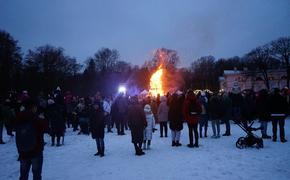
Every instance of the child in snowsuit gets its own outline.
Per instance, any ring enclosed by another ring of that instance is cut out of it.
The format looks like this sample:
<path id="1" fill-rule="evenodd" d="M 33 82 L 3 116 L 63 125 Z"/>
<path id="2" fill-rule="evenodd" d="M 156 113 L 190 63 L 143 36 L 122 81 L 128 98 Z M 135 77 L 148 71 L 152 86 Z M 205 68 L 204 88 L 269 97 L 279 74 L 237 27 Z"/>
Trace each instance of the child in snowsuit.
<path id="1" fill-rule="evenodd" d="M 144 108 L 145 116 L 146 116 L 147 126 L 144 130 L 144 139 L 143 148 L 144 150 L 149 149 L 150 149 L 150 148 L 152 137 L 153 130 L 155 126 L 155 119 L 150 106 L 149 104 L 146 104 Z M 147 145 L 146 147 L 146 143 L 147 141 Z"/>

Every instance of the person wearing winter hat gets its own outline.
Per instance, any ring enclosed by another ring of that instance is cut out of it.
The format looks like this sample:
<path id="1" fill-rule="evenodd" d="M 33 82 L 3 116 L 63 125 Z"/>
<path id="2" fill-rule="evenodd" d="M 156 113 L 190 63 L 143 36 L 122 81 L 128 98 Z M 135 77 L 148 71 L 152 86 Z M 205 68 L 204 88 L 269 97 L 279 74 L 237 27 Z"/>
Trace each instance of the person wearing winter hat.
<path id="1" fill-rule="evenodd" d="M 154 132 L 155 122 L 154 116 L 152 112 L 151 108 L 149 104 L 146 104 L 144 108 L 144 112 L 146 117 L 147 125 L 147 126 L 144 130 L 144 142 L 143 142 L 144 144 L 143 148 L 144 150 L 149 149 L 150 149 L 151 142 L 152 138 L 152 133 Z M 147 142 L 147 147 L 146 145 Z"/>

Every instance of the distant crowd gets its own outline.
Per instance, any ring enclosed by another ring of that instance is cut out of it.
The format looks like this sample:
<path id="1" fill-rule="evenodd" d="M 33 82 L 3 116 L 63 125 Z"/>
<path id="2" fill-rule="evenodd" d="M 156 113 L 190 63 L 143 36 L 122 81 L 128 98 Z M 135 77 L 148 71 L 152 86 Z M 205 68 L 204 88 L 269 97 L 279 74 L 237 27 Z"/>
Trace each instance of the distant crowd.
<path id="1" fill-rule="evenodd" d="M 6 97 L 2 97 L 0 105 L 0 144 L 6 144 L 3 140 L 3 128 L 6 128 L 7 135 L 11 136 L 15 135 L 17 149 L 19 154 L 20 168 L 20 179 L 28 179 L 29 170 L 32 165 L 33 179 L 41 179 L 41 174 L 43 159 L 44 140 L 43 135 L 47 132 L 51 137 L 50 146 L 62 146 L 64 143 L 65 132 L 67 128 L 71 128 L 79 134 L 90 135 L 96 142 L 97 148 L 97 152 L 93 155 L 103 157 L 105 154 L 105 146 L 104 142 L 105 132 L 112 134 L 115 126 L 117 135 L 125 135 L 125 130 L 130 130 L 133 144 L 135 149 L 135 154 L 139 156 L 145 154 L 144 150 L 149 150 L 151 146 L 152 134 L 156 129 L 156 124 L 160 125 L 160 138 L 168 137 L 168 124 L 171 131 L 172 146 L 177 147 L 181 146 L 180 137 L 184 122 L 187 122 L 189 141 L 186 147 L 193 148 L 199 148 L 199 138 L 204 138 L 208 137 L 208 122 L 211 121 L 212 129 L 212 133 L 211 138 L 218 138 L 231 135 L 231 125 L 230 120 L 237 124 L 241 124 L 245 127 L 256 119 L 260 121 L 262 138 L 271 139 L 275 142 L 277 141 L 277 130 L 279 125 L 279 138 L 282 143 L 287 142 L 284 129 L 285 121 L 289 111 L 289 95 L 287 89 L 273 89 L 270 93 L 266 90 L 262 90 L 258 92 L 248 91 L 240 91 L 235 89 L 231 92 L 226 92 L 210 93 L 206 91 L 195 92 L 189 89 L 186 93 L 179 92 L 162 96 L 141 98 L 137 96 L 131 96 L 121 93 L 116 96 L 103 96 L 98 91 L 94 96 L 86 97 L 79 97 L 74 95 L 68 91 L 64 92 L 58 87 L 55 91 L 47 95 L 40 93 L 35 96 L 26 91 L 20 93 L 10 92 Z M 272 122 L 272 132 L 271 137 L 268 133 L 267 128 L 268 122 Z M 220 128 L 221 124 L 225 124 L 225 132 L 221 135 Z"/>

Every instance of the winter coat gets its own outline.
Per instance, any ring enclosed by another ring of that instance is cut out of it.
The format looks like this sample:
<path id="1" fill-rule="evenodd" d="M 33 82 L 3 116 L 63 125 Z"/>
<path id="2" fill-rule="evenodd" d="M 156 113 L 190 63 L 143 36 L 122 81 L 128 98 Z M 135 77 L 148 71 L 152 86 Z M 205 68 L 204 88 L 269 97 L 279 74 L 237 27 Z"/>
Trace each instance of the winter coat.
<path id="1" fill-rule="evenodd" d="M 244 99 L 244 100 L 241 107 L 241 115 L 243 120 L 252 121 L 255 119 L 256 115 L 256 103 L 254 99 L 249 95 L 247 95 Z"/>
<path id="2" fill-rule="evenodd" d="M 174 131 L 181 131 L 183 128 L 183 123 L 182 108 L 182 104 L 179 100 L 177 96 L 178 95 L 173 95 L 172 98 L 171 102 L 170 102 L 168 115 L 169 125 L 170 129 Z"/>
<path id="3" fill-rule="evenodd" d="M 118 107 L 116 101 L 112 103 L 111 110 L 111 118 L 112 122 L 117 122 L 118 120 Z"/>
<path id="4" fill-rule="evenodd" d="M 132 139 L 132 143 L 142 143 L 143 141 L 143 132 L 145 128 L 147 125 L 145 114 L 143 109 L 141 105 L 136 102 L 132 103 L 134 104 L 129 105 L 128 110 L 128 124 L 130 128 L 131 132 Z"/>
<path id="5" fill-rule="evenodd" d="M 158 116 L 158 122 L 167 122 L 168 120 L 168 114 L 169 108 L 166 101 L 162 101 L 158 108 L 158 114 L 157 112 Z"/>
<path id="6" fill-rule="evenodd" d="M 5 105 L 5 103 L 2 107 L 2 117 L 4 121 L 4 123 L 8 125 L 12 125 L 13 119 L 14 121 L 16 114 L 15 116 L 15 112 L 13 108 L 12 109 L 9 105 Z"/>
<path id="7" fill-rule="evenodd" d="M 256 103 L 257 109 L 257 115 L 260 121 L 269 121 L 270 119 L 269 102 L 269 98 L 267 94 L 262 95 L 261 93 L 260 95 L 257 99 Z"/>
<path id="8" fill-rule="evenodd" d="M 28 152 L 23 152 L 19 150 L 18 151 L 20 159 L 27 159 L 32 158 L 38 155 L 43 152 L 44 146 L 44 141 L 43 136 L 45 132 L 46 132 L 48 128 L 48 124 L 43 119 L 39 119 L 36 114 L 29 111 L 25 111 L 17 113 L 14 123 L 16 129 L 23 124 L 27 123 L 28 122 L 32 122 L 34 127 L 35 127 L 35 132 L 36 144 L 33 150 L 32 150 Z"/>
<path id="9" fill-rule="evenodd" d="M 201 112 L 202 112 L 202 108 L 201 104 L 196 98 L 194 94 L 190 94 L 192 95 L 187 95 L 187 96 L 183 104 L 183 114 L 185 118 L 187 123 L 191 125 L 197 124 L 199 120 Z"/>
<path id="10" fill-rule="evenodd" d="M 91 108 L 90 110 L 89 117 L 90 121 L 89 122 L 91 135 L 93 139 L 100 138 L 104 138 L 104 136 L 105 120 L 103 114 L 103 113 L 101 109 L 97 109 Z"/>
<path id="11" fill-rule="evenodd" d="M 152 140 L 153 127 L 154 129 L 155 127 L 155 121 L 154 116 L 152 112 L 145 112 L 145 114 L 147 125 L 144 131 L 144 140 Z"/>
<path id="12" fill-rule="evenodd" d="M 122 115 L 122 114 L 126 114 L 128 109 L 128 102 L 126 97 L 118 97 L 116 101 L 118 110 L 118 113 Z"/>
<path id="13" fill-rule="evenodd" d="M 276 115 L 274 114 L 282 114 L 280 115 L 284 114 L 285 115 L 280 117 L 282 118 L 285 118 L 288 114 L 288 104 L 285 98 L 279 94 L 272 94 L 274 95 L 270 96 L 269 103 L 269 110 L 271 114 L 272 117 Z"/>
<path id="14" fill-rule="evenodd" d="M 224 114 L 223 109 L 221 103 L 221 101 L 219 97 L 214 95 L 215 96 L 212 96 L 209 102 L 209 116 L 211 120 L 215 120 L 220 119 L 222 118 Z"/>
<path id="15" fill-rule="evenodd" d="M 79 118 L 88 118 L 89 116 L 89 109 L 85 104 L 81 103 L 79 103 L 76 107 L 76 111 L 78 115 Z"/>
<path id="16" fill-rule="evenodd" d="M 223 114 L 223 115 L 222 119 L 226 120 L 230 120 L 232 117 L 232 101 L 229 97 L 224 95 L 222 98 L 221 103 Z"/>
<path id="17" fill-rule="evenodd" d="M 232 107 L 241 107 L 243 103 L 243 98 L 241 94 L 239 93 L 237 94 L 231 94 L 230 99 L 231 97 L 232 103 Z"/>
<path id="18" fill-rule="evenodd" d="M 65 126 L 65 121 L 62 110 L 59 105 L 55 104 L 54 104 L 47 106 L 46 114 L 45 116 L 49 123 L 50 131 L 51 135 L 63 136 L 66 127 Z"/>

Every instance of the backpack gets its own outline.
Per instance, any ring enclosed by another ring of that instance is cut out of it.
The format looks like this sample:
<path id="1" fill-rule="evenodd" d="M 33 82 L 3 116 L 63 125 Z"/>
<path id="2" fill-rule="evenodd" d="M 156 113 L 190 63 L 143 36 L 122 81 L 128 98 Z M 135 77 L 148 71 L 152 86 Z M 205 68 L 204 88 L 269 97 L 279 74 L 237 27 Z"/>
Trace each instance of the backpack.
<path id="1" fill-rule="evenodd" d="M 18 127 L 16 129 L 16 142 L 17 148 L 19 152 L 28 152 L 34 150 L 34 149 L 36 146 L 36 130 L 33 124 L 34 123 L 30 121 L 30 122 L 25 123 L 18 125 Z"/>
<path id="2" fill-rule="evenodd" d="M 202 108 L 198 105 L 197 101 L 193 101 L 195 102 L 191 102 L 189 106 L 189 110 L 190 116 L 193 115 L 200 115 L 202 111 Z"/>

